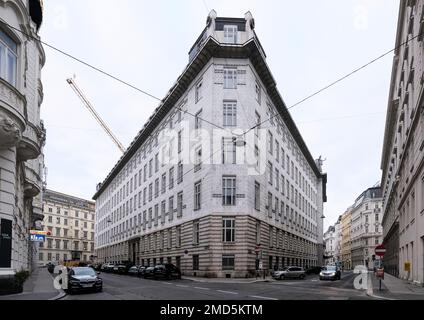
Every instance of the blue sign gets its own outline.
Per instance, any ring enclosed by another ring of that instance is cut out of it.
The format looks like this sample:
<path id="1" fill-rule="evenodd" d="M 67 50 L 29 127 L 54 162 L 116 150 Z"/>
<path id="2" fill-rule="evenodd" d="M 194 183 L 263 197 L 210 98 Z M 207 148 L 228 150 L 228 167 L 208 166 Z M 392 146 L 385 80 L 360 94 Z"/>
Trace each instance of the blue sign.
<path id="1" fill-rule="evenodd" d="M 33 234 L 31 234 L 30 237 L 30 241 L 35 242 L 45 242 L 45 235 Z"/>

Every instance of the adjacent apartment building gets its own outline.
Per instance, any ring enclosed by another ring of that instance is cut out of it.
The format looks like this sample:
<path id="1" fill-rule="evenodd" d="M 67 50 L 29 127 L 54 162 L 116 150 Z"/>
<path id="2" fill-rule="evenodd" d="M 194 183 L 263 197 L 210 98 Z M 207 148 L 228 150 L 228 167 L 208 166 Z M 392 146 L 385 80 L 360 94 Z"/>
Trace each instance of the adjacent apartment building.
<path id="1" fill-rule="evenodd" d="M 266 55 L 254 30 L 255 22 L 251 14 L 247 13 L 244 18 L 224 18 L 211 11 L 207 19 L 207 25 L 189 52 L 189 63 L 158 108 L 104 181 L 98 185 L 94 198 L 96 205 L 95 248 L 100 261 L 131 261 L 145 266 L 169 261 L 181 268 L 184 274 L 213 277 L 243 277 L 254 276 L 259 268 L 265 270 L 289 265 L 314 266 L 323 264 L 323 206 L 326 201 L 326 176 L 321 169 L 322 161 L 312 157 L 276 87 L 276 83 L 266 62 Z"/>
<path id="2" fill-rule="evenodd" d="M 45 62 L 45 53 L 39 41 L 38 31 L 42 21 L 42 1 L 0 0 L 0 7 L 0 279 L 13 277 L 17 271 L 26 270 L 30 271 L 37 261 L 37 254 L 38 246 L 30 241 L 29 231 L 39 225 L 43 219 L 42 208 L 42 194 L 44 186 L 44 171 L 43 148 L 45 142 L 46 132 L 40 117 L 40 109 L 43 99 L 43 87 L 41 81 L 41 70 Z"/>
<path id="3" fill-rule="evenodd" d="M 95 261 L 94 248 L 94 236 L 95 206 L 94 202 L 50 190 L 46 190 L 44 197 L 44 230 L 49 232 L 45 243 L 42 242 L 39 253 L 39 261 L 42 266 L 49 262 L 63 263 L 68 261 L 91 262 Z"/>
<path id="4" fill-rule="evenodd" d="M 352 208 L 351 215 L 350 237 L 351 239 L 351 252 L 352 268 L 359 266 L 365 266 L 371 269 L 374 267 L 374 261 L 379 258 L 375 256 L 375 247 L 382 244 L 382 205 L 381 188 L 378 186 L 366 190 L 357 198 Z"/>
<path id="5" fill-rule="evenodd" d="M 385 269 L 392 274 L 419 284 L 424 284 L 424 144 L 423 140 L 424 134 L 424 100 L 423 96 L 424 80 L 423 58 L 424 46 L 424 1 L 405 0 L 400 2 L 400 7 L 396 41 L 396 47 L 393 65 L 387 114 L 381 166 L 382 171 L 383 217 L 384 243 L 387 250 L 384 260 Z"/>
<path id="6" fill-rule="evenodd" d="M 351 239 L 350 235 L 351 217 L 352 219 L 351 210 L 353 208 L 349 208 L 342 216 L 341 221 L 341 245 L 340 243 L 341 248 L 340 252 L 341 258 L 341 265 L 344 269 L 349 270 L 352 268 L 351 249 Z"/>
<path id="7" fill-rule="evenodd" d="M 336 250 L 335 252 L 336 246 L 336 242 L 335 235 L 336 237 L 335 230 L 335 226 L 330 226 L 327 231 L 327 232 L 324 233 L 324 264 L 329 265 L 334 265 L 337 261 L 335 256 Z"/>

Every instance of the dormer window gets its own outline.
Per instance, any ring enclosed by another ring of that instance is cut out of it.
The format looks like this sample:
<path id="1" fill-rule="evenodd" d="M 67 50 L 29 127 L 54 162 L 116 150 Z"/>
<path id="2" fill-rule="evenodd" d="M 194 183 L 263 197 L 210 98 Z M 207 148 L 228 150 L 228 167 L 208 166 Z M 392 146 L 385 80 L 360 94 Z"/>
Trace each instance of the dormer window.
<path id="1" fill-rule="evenodd" d="M 16 87 L 16 81 L 17 59 L 17 43 L 13 40 L 0 29 L 0 77 L 5 80 L 12 85 Z"/>
<path id="2" fill-rule="evenodd" d="M 224 28 L 224 39 L 225 43 L 233 43 L 233 44 L 237 43 L 237 37 L 238 29 L 237 25 L 225 25 Z"/>

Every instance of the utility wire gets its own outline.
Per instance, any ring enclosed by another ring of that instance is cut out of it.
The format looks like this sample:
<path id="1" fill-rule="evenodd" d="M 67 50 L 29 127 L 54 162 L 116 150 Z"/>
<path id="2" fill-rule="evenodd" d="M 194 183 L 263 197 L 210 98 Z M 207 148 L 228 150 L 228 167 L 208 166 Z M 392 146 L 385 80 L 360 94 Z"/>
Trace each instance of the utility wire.
<path id="1" fill-rule="evenodd" d="M 410 39 L 404 42 L 398 46 L 384 53 L 378 57 L 365 64 L 349 73 L 333 82 L 308 96 L 294 104 L 286 109 L 288 110 L 292 109 L 306 101 L 341 82 L 346 79 L 365 68 L 374 63 L 403 46 L 407 44 L 418 37 L 420 36 L 418 34 Z M 278 112 L 272 116 L 268 119 L 254 126 L 244 133 L 245 134 L 259 127 L 277 116 Z"/>

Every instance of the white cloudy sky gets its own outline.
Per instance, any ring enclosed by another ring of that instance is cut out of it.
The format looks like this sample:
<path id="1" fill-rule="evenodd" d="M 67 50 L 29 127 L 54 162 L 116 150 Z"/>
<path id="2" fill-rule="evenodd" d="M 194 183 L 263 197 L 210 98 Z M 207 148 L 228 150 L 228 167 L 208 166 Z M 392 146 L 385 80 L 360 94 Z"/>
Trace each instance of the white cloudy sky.
<path id="1" fill-rule="evenodd" d="M 221 16 L 243 17 L 245 12 L 251 11 L 256 21 L 256 31 L 267 54 L 267 60 L 286 104 L 290 106 L 311 93 L 394 47 L 399 2 L 395 0 L 316 0 L 298 1 L 244 0 L 236 1 L 214 0 L 119 0 L 55 0 L 45 2 L 45 17 L 41 32 L 42 39 L 119 77 L 162 99 L 188 63 L 188 51 L 203 29 L 208 11 L 213 8 Z M 90 199 L 94 194 L 96 184 L 103 180 L 120 157 L 120 153 L 85 108 L 66 82 L 66 78 L 76 75 L 77 81 L 102 116 L 127 147 L 157 106 L 157 102 L 83 66 L 45 47 L 47 59 L 43 72 L 45 98 L 42 108 L 42 115 L 48 131 L 45 153 L 48 170 L 48 188 Z M 380 163 L 392 60 L 393 55 L 389 55 L 356 75 L 292 110 L 292 114 L 313 156 L 326 158 L 325 169 L 328 173 L 328 202 L 325 207 L 326 227 L 333 223 L 363 190 L 374 185 L 381 178 Z"/>

